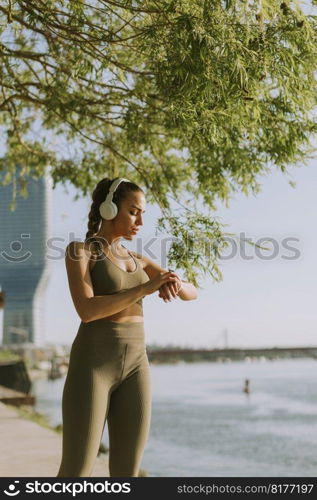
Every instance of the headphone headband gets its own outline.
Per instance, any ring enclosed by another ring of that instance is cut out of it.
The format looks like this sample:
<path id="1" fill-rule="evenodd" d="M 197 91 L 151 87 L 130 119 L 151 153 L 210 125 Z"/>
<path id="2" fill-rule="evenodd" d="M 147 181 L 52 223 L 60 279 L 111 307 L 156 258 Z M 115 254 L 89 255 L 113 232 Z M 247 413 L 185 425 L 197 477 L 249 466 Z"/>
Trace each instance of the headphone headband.
<path id="1" fill-rule="evenodd" d="M 131 182 L 128 179 L 124 178 L 120 178 L 115 180 L 111 183 L 109 190 L 109 194 L 111 192 L 113 193 L 117 188 L 122 181 L 124 181 Z"/>

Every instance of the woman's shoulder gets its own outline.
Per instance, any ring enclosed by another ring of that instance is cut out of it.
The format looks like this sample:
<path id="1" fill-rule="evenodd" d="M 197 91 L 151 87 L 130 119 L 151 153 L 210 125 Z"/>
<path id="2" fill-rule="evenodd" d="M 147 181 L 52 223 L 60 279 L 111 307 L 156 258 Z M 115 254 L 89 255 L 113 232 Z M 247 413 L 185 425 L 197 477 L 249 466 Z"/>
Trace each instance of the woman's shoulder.
<path id="1" fill-rule="evenodd" d="M 69 242 L 65 250 L 65 256 L 67 255 L 71 256 L 76 255 L 78 256 L 83 251 L 84 254 L 89 258 L 95 255 L 96 250 L 92 244 L 90 243 L 92 242 L 74 240 L 74 241 Z"/>

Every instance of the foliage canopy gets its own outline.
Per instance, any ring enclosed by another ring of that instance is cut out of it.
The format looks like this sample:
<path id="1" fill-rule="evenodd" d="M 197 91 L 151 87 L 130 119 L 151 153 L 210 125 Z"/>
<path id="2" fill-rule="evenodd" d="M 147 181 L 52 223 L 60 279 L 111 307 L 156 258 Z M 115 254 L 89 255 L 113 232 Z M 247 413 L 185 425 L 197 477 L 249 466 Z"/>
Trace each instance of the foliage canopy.
<path id="1" fill-rule="evenodd" d="M 185 271 L 187 278 L 197 286 L 197 271 L 208 273 L 217 281 L 222 275 L 217 262 L 226 243 L 221 225 L 212 214 L 217 199 L 227 204 L 233 192 L 256 193 L 260 190 L 259 177 L 276 167 L 285 173 L 288 166 L 305 160 L 313 150 L 310 141 L 317 128 L 312 112 L 316 104 L 316 16 L 305 14 L 297 1 L 256 0 L 54 0 L 11 0 L 0 3 L 0 43 L 1 69 L 0 124 L 4 149 L 0 164 L 4 184 L 15 181 L 21 194 L 27 194 L 26 176 L 42 176 L 48 167 L 54 184 L 71 181 L 81 195 L 89 193 L 103 176 L 125 176 L 144 187 L 149 203 L 159 203 L 162 213 L 157 226 L 159 230 L 164 228 L 176 239 L 170 247 L 169 262 Z M 17 164 L 23 168 L 17 178 Z M 179 203 L 179 214 L 176 215 L 175 203 Z"/>

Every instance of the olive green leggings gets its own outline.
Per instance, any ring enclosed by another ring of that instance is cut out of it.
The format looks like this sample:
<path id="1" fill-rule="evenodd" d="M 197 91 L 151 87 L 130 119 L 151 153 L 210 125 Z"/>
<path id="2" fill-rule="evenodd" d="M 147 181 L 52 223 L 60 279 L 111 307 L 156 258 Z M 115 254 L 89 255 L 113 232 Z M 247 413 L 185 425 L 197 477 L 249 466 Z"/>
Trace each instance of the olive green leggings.
<path id="1" fill-rule="evenodd" d="M 151 388 L 150 369 L 146 349 L 143 322 L 134 322 L 122 323 L 101 319 L 86 323 L 81 323 L 70 353 L 69 365 L 62 398 L 63 433 L 61 466 L 56 477 L 90 477 L 98 452 L 106 420 L 108 425 L 109 445 L 109 477 L 123 477 L 138 476 L 140 464 L 149 433 L 151 414 Z"/>

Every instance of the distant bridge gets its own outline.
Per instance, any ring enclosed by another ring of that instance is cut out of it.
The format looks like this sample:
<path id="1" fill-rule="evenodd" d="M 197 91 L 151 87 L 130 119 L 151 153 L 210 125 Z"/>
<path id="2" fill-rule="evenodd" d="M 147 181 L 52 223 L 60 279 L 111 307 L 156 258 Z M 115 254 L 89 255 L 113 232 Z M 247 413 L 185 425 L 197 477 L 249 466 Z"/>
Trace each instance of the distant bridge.
<path id="1" fill-rule="evenodd" d="M 148 357 L 150 361 L 166 362 L 182 360 L 191 362 L 200 361 L 219 361 L 229 359 L 236 361 L 239 360 L 245 360 L 245 358 L 257 358 L 264 357 L 268 359 L 289 358 L 310 358 L 317 359 L 317 347 L 284 347 L 262 348 L 237 348 L 215 349 L 186 349 L 174 348 L 163 349 L 151 348 L 150 345 L 147 349 Z"/>

